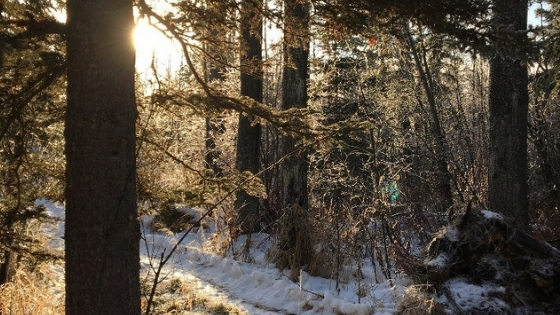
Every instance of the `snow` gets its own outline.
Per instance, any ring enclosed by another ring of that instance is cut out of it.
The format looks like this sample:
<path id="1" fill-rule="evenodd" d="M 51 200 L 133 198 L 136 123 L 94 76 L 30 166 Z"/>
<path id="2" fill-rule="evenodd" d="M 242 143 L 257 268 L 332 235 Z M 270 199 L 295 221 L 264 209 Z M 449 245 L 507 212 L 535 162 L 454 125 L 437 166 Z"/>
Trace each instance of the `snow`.
<path id="1" fill-rule="evenodd" d="M 481 213 L 486 219 L 491 220 L 496 220 L 503 221 L 504 219 L 504 218 L 501 214 L 487 210 L 481 210 Z"/>
<path id="2" fill-rule="evenodd" d="M 425 262 L 426 265 L 434 267 L 443 268 L 447 266 L 448 262 L 448 257 L 446 254 L 442 253 L 438 255 L 438 256 L 431 260 Z"/>
<path id="3" fill-rule="evenodd" d="M 459 229 L 457 226 L 451 225 L 452 226 L 447 226 L 444 231 L 444 235 L 449 241 L 454 242 L 458 242 L 460 239 L 461 234 L 460 233 Z"/>
<path id="4" fill-rule="evenodd" d="M 185 279 L 203 289 L 205 297 L 214 297 L 221 300 L 227 300 L 227 304 L 234 305 L 250 314 L 357 314 L 395 314 L 398 297 L 404 290 L 402 283 L 392 287 L 389 282 L 374 284 L 371 279 L 361 279 L 362 285 L 369 281 L 369 295 L 360 299 L 357 294 L 359 286 L 357 279 L 341 285 L 336 289 L 335 281 L 311 276 L 305 272 L 301 273 L 300 282 L 294 282 L 290 280 L 287 272 L 281 272 L 272 265 L 266 262 L 266 246 L 252 246 L 248 255 L 252 263 L 243 262 L 202 250 L 205 236 L 200 232 L 188 237 L 179 248 L 166 270 L 174 277 Z M 142 254 L 141 263 L 143 270 L 149 267 L 149 252 L 154 257 L 158 257 L 162 251 L 168 252 L 181 234 L 173 235 L 155 235 L 149 231 L 144 231 L 150 241 L 146 244 L 142 244 Z M 253 244 L 269 244 L 270 235 L 264 234 L 255 234 L 249 241 Z M 247 243 L 246 236 L 241 236 L 234 245 L 239 249 Z M 157 253 L 152 249 L 157 248 Z"/>
<path id="5" fill-rule="evenodd" d="M 449 225 L 440 230 L 433 241 L 438 240 L 443 238 L 451 242 L 457 242 L 460 240 L 461 234 L 457 226 Z M 449 259 L 448 255 L 445 253 L 441 253 L 434 258 L 430 259 L 428 258 L 423 261 L 425 265 L 442 269 L 448 265 Z"/>
<path id="6" fill-rule="evenodd" d="M 394 314 L 405 289 L 406 279 L 394 279 L 377 284 L 373 276 L 373 266 L 365 264 L 361 269 L 364 277 L 359 279 L 350 275 L 346 281 L 337 284 L 335 280 L 311 276 L 305 272 L 301 272 L 300 280 L 296 282 L 290 280 L 288 271 L 280 271 L 266 260 L 266 252 L 271 245 L 272 237 L 266 234 L 253 234 L 248 242 L 245 236 L 240 236 L 236 242 L 229 245 L 225 255 L 219 255 L 206 249 L 219 247 L 209 231 L 202 229 L 188 235 L 179 246 L 163 270 L 162 275 L 167 279 L 178 279 L 185 283 L 199 295 L 209 300 L 235 306 L 248 314 L 260 315 L 281 314 L 329 314 L 383 315 Z M 149 230 L 151 218 L 141 217 L 142 234 L 140 263 L 142 275 L 153 274 L 150 266 L 156 266 L 162 254 L 167 255 L 184 233 L 156 232 Z M 38 200 L 36 204 L 44 206 L 49 214 L 58 220 L 54 226 L 47 227 L 43 230 L 51 235 L 51 245 L 57 249 L 64 250 L 64 206 L 44 200 Z M 243 255 L 249 263 L 233 259 Z M 359 297 L 357 292 L 365 289 L 366 294 Z M 251 243 L 250 250 L 243 251 L 247 243 Z M 186 213 L 194 213 L 188 209 L 181 209 Z M 356 267 L 346 266 L 351 269 Z"/>
<path id="7" fill-rule="evenodd" d="M 198 232 L 187 235 L 163 269 L 162 276 L 168 279 L 179 279 L 198 295 L 203 296 L 211 302 L 217 302 L 236 307 L 247 314 L 261 315 L 280 314 L 330 314 L 383 315 L 395 314 L 409 282 L 404 276 L 398 279 L 377 283 L 374 277 L 373 266 L 367 263 L 361 266 L 363 277 L 354 277 L 356 266 L 344 266 L 350 271 L 347 279 L 338 283 L 334 280 L 311 276 L 305 272 L 300 273 L 299 282 L 290 280 L 288 272 L 279 270 L 267 261 L 267 252 L 273 241 L 272 236 L 265 234 L 253 234 L 248 241 L 246 236 L 241 236 L 232 244 L 227 245 L 222 256 L 215 252 L 223 240 L 214 238 L 212 232 L 201 228 Z M 485 309 L 494 312 L 508 311 L 508 306 L 498 297 L 506 291 L 504 287 L 489 283 L 473 284 L 460 277 L 447 280 L 436 301 L 462 312 Z M 156 232 L 149 230 L 151 217 L 141 217 L 142 233 L 140 265 L 143 276 L 154 273 L 150 266 L 157 267 L 161 254 L 167 255 L 184 234 L 180 233 Z M 44 229 L 51 235 L 51 246 L 63 250 L 64 206 L 44 200 L 38 200 L 36 204 L 44 206 L 50 215 L 58 220 L 53 226 Z M 459 240 L 459 232 L 455 227 L 449 226 L 440 231 L 449 241 Z M 440 255 L 427 263 L 434 266 L 445 266 L 448 261 L 446 255 Z M 501 215 L 488 211 L 482 211 L 485 218 L 500 219 Z M 188 298 L 179 294 L 175 299 Z M 245 262 L 232 257 L 244 257 Z M 185 208 L 188 213 L 193 212 Z"/>
<path id="8" fill-rule="evenodd" d="M 439 298 L 439 302 L 443 304 L 449 304 L 449 298 L 451 297 L 454 301 L 454 306 L 459 309 L 460 312 L 467 313 L 475 310 L 480 311 L 485 311 L 486 314 L 500 314 L 507 313 L 510 309 L 508 305 L 498 297 L 506 292 L 504 287 L 491 283 L 473 284 L 460 277 L 456 277 L 449 280 L 442 286 L 448 291 L 448 295 L 443 295 Z"/>
<path id="9" fill-rule="evenodd" d="M 195 222 L 199 220 L 201 217 L 201 211 L 196 210 L 196 209 L 185 207 L 179 207 L 175 210 L 185 215 L 187 215 L 191 217 L 192 219 L 190 220 L 191 222 Z"/>
<path id="10" fill-rule="evenodd" d="M 57 222 L 53 225 L 43 225 L 43 232 L 49 236 L 49 241 L 47 245 L 53 250 L 62 251 L 64 250 L 64 238 L 63 240 L 65 226 L 64 219 L 65 217 L 64 206 L 58 203 L 53 203 L 47 200 L 43 199 L 35 200 L 35 206 L 44 206 L 49 216 L 53 218 Z"/>

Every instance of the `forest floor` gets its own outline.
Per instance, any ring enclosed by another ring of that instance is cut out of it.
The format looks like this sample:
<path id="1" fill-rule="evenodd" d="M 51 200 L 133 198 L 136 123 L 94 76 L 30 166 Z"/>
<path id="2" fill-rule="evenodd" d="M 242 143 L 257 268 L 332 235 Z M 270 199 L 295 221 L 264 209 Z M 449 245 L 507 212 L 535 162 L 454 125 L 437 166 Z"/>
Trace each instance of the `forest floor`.
<path id="1" fill-rule="evenodd" d="M 405 289 L 406 280 L 377 281 L 374 276 L 375 272 L 371 265 L 361 266 L 361 277 L 356 277 L 357 266 L 345 266 L 341 281 L 311 276 L 302 271 L 299 281 L 290 281 L 289 272 L 279 270 L 272 264 L 268 263 L 266 254 L 273 240 L 269 234 L 252 234 L 250 241 L 243 234 L 234 243 L 230 242 L 221 234 L 202 228 L 196 232 L 191 232 L 179 245 L 170 259 L 161 270 L 157 289 L 152 302 L 153 314 L 250 314 L 259 315 L 282 314 L 394 314 L 397 308 L 397 304 Z M 150 291 L 153 285 L 154 275 L 160 263 L 161 257 L 165 257 L 184 234 L 167 232 L 154 232 L 151 228 L 151 218 L 145 217 L 142 222 L 141 258 L 140 258 L 144 308 L 148 305 Z M 45 229 L 50 236 L 50 247 L 63 250 L 64 218 L 64 209 L 62 205 L 41 201 L 51 216 L 61 219 L 58 223 Z"/>
<path id="2" fill-rule="evenodd" d="M 143 297 L 141 302 L 145 310 L 149 304 L 153 314 L 250 314 L 259 315 L 282 314 L 319 314 L 332 315 L 351 314 L 360 315 L 449 313 L 435 304 L 449 305 L 448 297 L 453 296 L 454 309 L 466 313 L 490 302 L 508 309 L 501 298 L 507 287 L 487 282 L 474 283 L 463 277 L 456 277 L 442 285 L 449 294 L 438 297 L 427 295 L 421 284 L 414 284 L 404 273 L 389 280 L 380 280 L 379 270 L 366 260 L 360 266 L 350 263 L 344 266 L 338 282 L 332 279 L 311 276 L 305 272 L 301 272 L 298 281 L 291 280 L 289 272 L 279 270 L 272 264 L 268 262 L 267 253 L 274 241 L 273 237 L 267 234 L 242 235 L 234 242 L 230 241 L 224 233 L 217 233 L 209 225 L 187 235 L 168 231 L 153 232 L 152 217 L 143 217 L 142 224 L 141 256 L 140 260 Z M 60 205 L 42 201 L 51 216 L 61 218 L 59 222 L 43 229 L 49 235 L 49 246 L 54 249 L 63 250 L 64 208 Z M 451 240 L 459 239 L 454 228 L 446 227 L 444 237 Z M 160 277 L 154 295 L 150 299 L 150 293 L 153 287 L 155 273 Z M 177 246 L 175 250 L 160 270 L 159 265 Z M 59 277 L 63 279 L 63 268 L 58 268 Z M 435 265 L 437 259 L 428 261 L 428 265 Z M 65 291 L 61 287 L 56 292 Z"/>

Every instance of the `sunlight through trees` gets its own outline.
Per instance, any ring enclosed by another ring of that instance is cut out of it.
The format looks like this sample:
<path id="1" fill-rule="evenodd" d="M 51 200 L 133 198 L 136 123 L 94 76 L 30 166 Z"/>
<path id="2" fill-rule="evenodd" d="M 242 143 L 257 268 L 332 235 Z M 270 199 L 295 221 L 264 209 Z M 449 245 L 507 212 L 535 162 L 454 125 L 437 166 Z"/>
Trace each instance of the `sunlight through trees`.
<path id="1" fill-rule="evenodd" d="M 5 0 L 0 5 L 0 282 L 0 313 L 9 312 L 3 301 L 27 280 L 46 285 L 35 273 L 45 261 L 66 268 L 66 314 L 161 314 L 172 311 L 164 308 L 169 264 L 191 250 L 213 252 L 233 262 L 222 266 L 233 274 L 240 274 L 240 263 L 265 264 L 306 291 L 302 278 L 318 276 L 334 284 L 325 292 L 308 292 L 318 300 L 352 291 L 352 303 L 372 305 L 378 283 L 390 287 L 403 278 L 422 284 L 421 289 L 412 287 L 391 313 L 430 302 L 447 312 L 467 312 L 449 292 L 473 282 L 501 283 L 495 274 L 480 274 L 480 270 L 495 270 L 502 263 L 509 278 L 519 277 L 524 286 L 547 297 L 538 304 L 535 294 L 523 291 L 515 301 L 515 284 L 503 283 L 504 292 L 495 297 L 513 311 L 547 312 L 557 307 L 555 281 L 537 281 L 518 267 L 520 261 L 546 265 L 543 256 L 553 262 L 550 273 L 557 276 L 558 252 L 541 241 L 559 246 L 560 138 L 558 100 L 560 72 L 558 1 L 494 0 L 351 1 L 341 0 L 228 1 L 70 0 L 23 1 Z M 40 231 L 59 220 L 48 213 L 50 204 L 65 205 L 65 251 L 51 246 Z M 173 292 L 192 292 L 177 281 Z M 188 311 L 185 303 L 173 305 L 175 312 Z M 157 248 L 156 241 L 174 238 L 172 243 Z M 311 299 L 305 307 L 320 312 Z M 198 245 L 185 245 L 196 236 Z M 254 254 L 263 245 L 263 257 Z M 462 275 L 462 283 L 451 276 Z"/>

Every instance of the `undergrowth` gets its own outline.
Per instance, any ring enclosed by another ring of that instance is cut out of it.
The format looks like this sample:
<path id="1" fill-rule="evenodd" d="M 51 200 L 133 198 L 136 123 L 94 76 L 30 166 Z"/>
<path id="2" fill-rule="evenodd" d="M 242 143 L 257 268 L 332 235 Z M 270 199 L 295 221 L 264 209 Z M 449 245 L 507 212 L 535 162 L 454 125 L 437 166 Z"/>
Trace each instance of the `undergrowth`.
<path id="1" fill-rule="evenodd" d="M 27 272 L 21 269 L 16 271 L 12 281 L 0 286 L 0 314 L 7 315 L 62 315 L 65 313 L 64 306 L 64 286 L 62 274 L 62 266 L 49 263 L 43 263 L 36 268 L 33 272 Z"/>
<path id="2" fill-rule="evenodd" d="M 437 304 L 433 297 L 426 294 L 422 287 L 412 285 L 407 288 L 402 297 L 400 297 L 399 306 L 396 313 L 398 315 L 441 315 L 445 314 Z"/>
<path id="3" fill-rule="evenodd" d="M 246 313 L 235 306 L 226 304 L 222 302 L 205 297 L 186 281 L 175 278 L 163 282 L 158 285 L 156 293 L 154 297 L 152 310 L 149 315 L 166 315 L 170 314 L 177 315 L 187 314 L 192 315 L 204 314 L 221 315 L 245 315 Z M 146 304 L 146 299 L 142 299 L 142 304 L 143 314 L 145 314 Z M 147 287 L 143 291 L 151 289 Z M 153 284 L 147 283 L 148 287 Z"/>

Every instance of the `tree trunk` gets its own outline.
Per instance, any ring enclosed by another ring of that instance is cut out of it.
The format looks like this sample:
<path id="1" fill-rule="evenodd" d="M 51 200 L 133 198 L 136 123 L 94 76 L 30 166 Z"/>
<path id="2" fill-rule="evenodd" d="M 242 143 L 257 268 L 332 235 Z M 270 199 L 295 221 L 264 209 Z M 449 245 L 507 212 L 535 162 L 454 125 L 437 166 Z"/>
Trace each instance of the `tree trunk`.
<path id="1" fill-rule="evenodd" d="M 207 169 L 212 171 L 212 176 L 219 177 L 223 176 L 223 171 L 218 162 L 219 157 L 220 159 L 220 153 L 216 146 L 216 138 L 220 135 L 224 134 L 226 130 L 219 114 L 213 114 L 216 108 L 212 108 L 210 116 L 206 117 L 206 131 L 205 144 L 206 148 L 205 159 L 205 164 Z M 207 52 L 213 58 L 208 58 L 205 63 L 206 71 L 206 81 L 207 83 L 215 81 L 221 82 L 225 80 L 225 69 L 224 65 L 218 61 L 225 61 L 223 57 L 220 54 L 220 50 L 216 43 L 208 42 L 206 45 Z M 210 31 L 211 35 L 210 38 L 225 38 L 225 33 L 219 31 L 218 26 L 214 26 L 215 28 Z M 215 105 L 209 102 L 208 106 L 212 107 Z M 213 4 L 207 3 L 208 7 Z"/>
<path id="2" fill-rule="evenodd" d="M 223 177 L 223 171 L 218 162 L 219 157 L 220 159 L 220 153 L 216 145 L 216 139 L 218 135 L 225 133 L 225 129 L 224 125 L 220 121 L 219 117 L 206 117 L 205 126 L 206 131 L 205 140 L 205 145 L 206 149 L 205 156 L 205 164 L 207 169 L 210 170 L 213 177 Z"/>
<path id="3" fill-rule="evenodd" d="M 491 210 L 502 213 L 513 218 L 520 229 L 528 231 L 529 227 L 527 188 L 528 171 L 527 166 L 527 149 L 528 77 L 525 54 L 520 55 L 507 46 L 505 40 L 499 39 L 494 43 L 495 53 L 490 60 L 490 154 L 488 200 L 488 205 Z M 494 9 L 494 30 L 503 34 L 513 36 L 517 43 L 526 43 L 527 14 L 528 6 L 527 0 L 495 0 Z"/>
<path id="4" fill-rule="evenodd" d="M 11 255 L 12 255 L 11 250 L 5 250 L 4 253 L 4 260 L 0 266 L 0 285 L 2 285 L 9 282 L 10 281 L 10 277 L 12 260 Z"/>
<path id="5" fill-rule="evenodd" d="M 283 192 L 282 197 L 282 208 L 286 212 L 282 215 L 286 218 L 283 223 L 283 228 L 288 230 L 282 236 L 280 247 L 282 251 L 297 251 L 291 255 L 293 259 L 290 263 L 292 269 L 309 264 L 311 249 L 307 238 L 309 234 L 302 230 L 308 228 L 301 221 L 300 215 L 307 215 L 309 206 L 307 174 L 308 170 L 308 160 L 305 148 L 298 148 L 297 139 L 288 135 L 281 138 L 282 156 L 286 157 L 281 167 Z M 309 41 L 308 27 L 309 21 L 309 5 L 306 1 L 290 0 L 284 0 L 284 61 L 282 83 L 282 100 L 281 104 L 282 110 L 288 110 L 294 108 L 306 108 L 308 97 L 307 85 L 308 73 Z"/>
<path id="6" fill-rule="evenodd" d="M 282 83 L 282 110 L 288 110 L 294 108 L 306 108 L 308 96 L 307 91 L 309 44 L 309 36 L 307 32 L 309 20 L 309 5 L 296 0 L 285 0 L 284 61 Z M 297 147 L 297 140 L 290 136 L 284 136 L 282 140 L 282 154 L 288 156 L 285 160 L 282 170 L 283 184 L 283 206 L 287 207 L 292 204 L 296 204 L 305 209 L 308 208 L 307 173 L 308 166 L 307 153 L 303 150 L 291 155 Z"/>
<path id="7" fill-rule="evenodd" d="M 453 197 L 451 185 L 452 176 L 449 170 L 448 164 L 447 141 L 439 117 L 436 101 L 434 94 L 433 83 L 427 63 L 423 64 L 421 60 L 413 38 L 410 33 L 408 22 L 404 22 L 403 25 L 406 38 L 422 83 L 428 101 L 429 111 L 432 121 L 432 131 L 436 141 L 435 156 L 436 154 L 438 188 L 441 194 L 441 200 L 440 209 L 446 211 L 453 205 Z"/>
<path id="8" fill-rule="evenodd" d="M 66 229 L 65 233 L 66 315 L 87 315 L 140 314 L 139 253 L 139 243 L 140 233 L 136 203 L 135 142 L 135 122 L 137 115 L 134 92 L 134 49 L 132 45 L 131 34 L 134 26 L 131 0 L 105 0 L 91 1 L 67 0 L 67 62 L 68 66 L 67 107 L 65 124 L 66 180 Z"/>
<path id="9" fill-rule="evenodd" d="M 262 102 L 263 96 L 262 91 L 263 81 L 261 35 L 262 31 L 262 22 L 260 14 L 262 8 L 257 7 L 254 1 L 244 0 L 241 4 L 241 70 L 241 95 L 249 97 L 258 102 Z M 259 163 L 261 128 L 259 124 L 252 124 L 253 118 L 240 114 L 238 127 L 236 161 L 236 167 L 239 172 L 249 172 L 255 175 L 259 170 Z M 248 194 L 245 190 L 240 190 L 236 195 L 235 207 L 238 211 L 238 216 L 241 230 L 244 234 L 259 231 L 259 198 Z M 258 6 L 262 6 L 262 2 L 258 2 Z"/>

